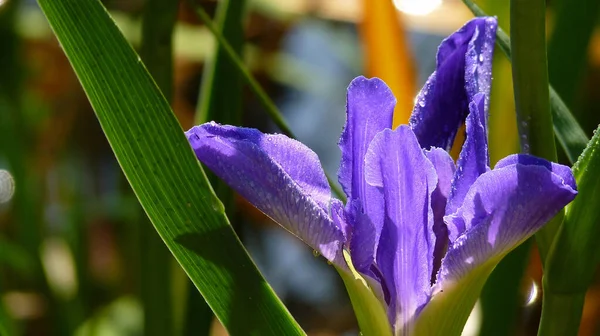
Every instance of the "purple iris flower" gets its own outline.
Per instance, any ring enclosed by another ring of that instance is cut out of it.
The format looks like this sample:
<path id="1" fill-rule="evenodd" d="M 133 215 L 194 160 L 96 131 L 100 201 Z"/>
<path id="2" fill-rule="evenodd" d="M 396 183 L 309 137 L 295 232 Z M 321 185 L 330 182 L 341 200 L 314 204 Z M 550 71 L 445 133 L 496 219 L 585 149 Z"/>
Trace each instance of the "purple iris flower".
<path id="1" fill-rule="evenodd" d="M 492 56 L 497 24 L 495 18 L 476 18 L 443 41 L 438 50 L 437 67 L 419 94 L 409 123 L 392 130 L 392 116 L 396 100 L 383 80 L 359 77 L 352 81 L 347 91 L 347 119 L 339 144 L 342 154 L 338 178 L 348 199 L 346 204 L 332 197 L 329 185 L 316 154 L 300 142 L 278 134 L 265 134 L 253 129 L 209 123 L 194 127 L 186 133 L 198 159 L 261 211 L 316 250 L 339 269 L 350 270 L 342 251 L 350 252 L 352 266 L 367 280 L 386 309 L 390 325 L 396 334 L 407 333 L 417 317 L 437 294 L 459 282 L 477 268 L 491 260 L 496 263 L 511 250 L 533 234 L 576 196 L 576 187 L 571 168 L 528 155 L 510 155 L 490 169 L 487 142 L 487 114 L 491 80 Z M 448 152 L 462 123 L 466 124 L 466 138 L 456 164 Z"/>

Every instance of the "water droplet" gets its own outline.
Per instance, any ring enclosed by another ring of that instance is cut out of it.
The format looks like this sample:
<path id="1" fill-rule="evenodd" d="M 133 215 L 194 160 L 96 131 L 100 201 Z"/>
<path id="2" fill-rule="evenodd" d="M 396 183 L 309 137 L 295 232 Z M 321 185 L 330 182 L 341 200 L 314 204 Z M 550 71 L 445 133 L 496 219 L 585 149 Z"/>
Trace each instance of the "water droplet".
<path id="1" fill-rule="evenodd" d="M 0 170 L 0 203 L 4 203 L 9 201 L 12 197 L 14 193 L 15 186 L 14 179 L 8 171 L 4 170 Z"/>
<path id="2" fill-rule="evenodd" d="M 484 57 L 483 54 L 480 54 L 479 57 L 479 62 L 483 62 L 484 61 Z"/>
<path id="3" fill-rule="evenodd" d="M 425 107 L 426 104 L 424 100 L 420 100 L 418 103 L 420 107 Z"/>
<path id="4" fill-rule="evenodd" d="M 313 250 L 313 256 L 315 257 L 319 257 L 320 255 L 320 254 L 317 250 Z"/>
<path id="5" fill-rule="evenodd" d="M 215 197 L 212 201 L 211 203 L 213 210 L 217 212 L 224 213 L 224 207 L 222 203 L 219 199 Z"/>

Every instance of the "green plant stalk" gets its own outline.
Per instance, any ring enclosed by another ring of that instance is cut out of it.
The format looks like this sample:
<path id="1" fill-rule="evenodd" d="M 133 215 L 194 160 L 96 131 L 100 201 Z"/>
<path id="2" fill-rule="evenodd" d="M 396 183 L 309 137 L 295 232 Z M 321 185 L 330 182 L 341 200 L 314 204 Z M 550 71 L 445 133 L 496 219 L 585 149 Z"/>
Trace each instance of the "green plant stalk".
<path id="1" fill-rule="evenodd" d="M 222 205 L 212 190 L 178 122 L 160 91 L 133 50 L 98 0 L 38 0 L 39 4 L 74 69 L 121 167 L 143 208 L 163 240 L 204 297 L 230 335 L 301 335 L 305 334 L 258 271 L 229 224 Z"/>
<path id="2" fill-rule="evenodd" d="M 239 56 L 218 30 L 218 28 L 212 21 L 207 13 L 199 6 L 193 4 L 199 17 L 205 24 L 215 37 L 220 45 L 234 64 L 252 90 L 257 96 L 269 116 L 279 129 L 286 135 L 291 138 L 296 138 L 276 106 L 244 64 Z M 340 200 L 345 201 L 346 199 L 345 195 L 330 176 L 326 174 L 332 190 Z"/>
<path id="3" fill-rule="evenodd" d="M 172 294 L 172 266 L 173 258 L 157 232 L 150 224 L 146 216 L 140 216 L 136 224 L 140 225 L 141 271 L 141 295 L 144 313 L 144 335 L 170 335 L 174 333 L 174 312 Z M 178 1 L 168 0 L 146 0 L 143 14 L 140 56 L 166 99 L 170 102 L 173 97 L 173 54 L 172 37 L 178 11 Z"/>
<path id="4" fill-rule="evenodd" d="M 195 124 L 201 124 L 211 120 L 222 124 L 241 125 L 242 121 L 243 93 L 244 79 L 221 45 L 217 45 L 211 58 L 205 62 L 195 118 Z M 244 31 L 243 24 L 246 4 L 246 0 L 223 0 L 219 2 L 215 16 L 215 23 L 218 30 L 238 55 L 242 54 L 244 43 Z M 208 335 L 213 315 L 206 305 L 204 299 L 191 289 L 188 293 L 188 304 L 185 323 L 185 333 L 189 335 Z M 239 221 L 235 220 L 236 216 L 234 193 L 228 185 L 211 172 L 207 172 L 209 180 L 216 194 L 224 204 L 227 216 L 231 219 L 234 229 L 240 238 Z"/>
<path id="5" fill-rule="evenodd" d="M 553 128 L 559 142 L 567 155 L 571 163 L 575 163 L 577 159 L 590 140 L 566 105 L 550 84 L 549 88 L 550 94 L 550 104 L 552 116 Z M 512 62 L 511 40 L 505 32 L 498 27 L 496 43 L 505 56 Z M 474 15 L 479 16 L 489 16 L 471 0 L 462 0 L 465 5 L 469 8 Z"/>
<path id="6" fill-rule="evenodd" d="M 543 297 L 542 310 L 543 311 L 540 324 L 538 331 L 538 335 L 551 336 L 577 335 L 582 315 L 585 296 L 585 292 L 574 294 L 557 294 L 544 291 Z"/>
<path id="7" fill-rule="evenodd" d="M 511 0 L 510 6 L 512 65 L 513 83 L 517 121 L 521 143 L 521 152 L 544 158 L 555 163 L 557 158 L 553 128 L 552 116 L 550 110 L 549 84 L 547 68 L 545 22 L 545 0 Z M 543 264 L 556 233 L 562 222 L 564 212 L 561 211 L 541 229 L 535 235 L 536 241 Z"/>
<path id="8" fill-rule="evenodd" d="M 545 34 L 545 0 L 511 0 L 511 36 L 512 64 L 515 98 L 518 126 L 521 139 L 521 148 L 522 152 L 538 156 L 551 161 L 556 161 L 556 151 L 552 126 L 552 117 L 550 112 Z"/>

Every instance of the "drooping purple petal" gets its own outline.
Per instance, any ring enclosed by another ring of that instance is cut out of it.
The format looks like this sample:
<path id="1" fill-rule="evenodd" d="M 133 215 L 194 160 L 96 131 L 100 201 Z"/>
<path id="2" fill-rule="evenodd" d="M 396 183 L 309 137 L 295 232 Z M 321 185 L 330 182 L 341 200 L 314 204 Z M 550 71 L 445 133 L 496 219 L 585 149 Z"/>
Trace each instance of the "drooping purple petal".
<path id="1" fill-rule="evenodd" d="M 331 261 L 336 263 L 340 262 L 340 251 L 345 240 L 342 227 L 336 226 L 329 215 L 331 198 L 329 186 L 316 154 L 304 145 L 283 135 L 266 135 L 255 129 L 219 125 L 214 123 L 207 123 L 193 128 L 185 133 L 198 159 L 213 171 L 219 177 L 256 207 Z"/>
<path id="2" fill-rule="evenodd" d="M 455 172 L 455 165 L 453 160 L 448 153 L 444 149 L 434 147 L 424 153 L 427 157 L 434 167 L 438 177 L 437 187 L 432 194 L 431 202 L 434 220 L 433 230 L 435 234 L 436 240 L 434 252 L 434 274 L 439 269 L 442 258 L 446 251 L 448 244 L 448 230 L 446 225 L 443 220 L 448 199 L 451 189 L 451 182 Z"/>
<path id="3" fill-rule="evenodd" d="M 350 247 L 353 262 L 356 269 L 366 274 L 374 260 L 375 252 L 381 229 L 373 224 L 381 222 L 380 218 L 383 214 L 383 200 L 374 194 L 373 188 L 369 188 L 364 181 L 364 158 L 369 144 L 375 135 L 380 131 L 387 128 L 391 128 L 393 113 L 396 101 L 389 87 L 381 80 L 377 78 L 368 79 L 364 77 L 358 77 L 349 84 L 347 95 L 347 118 L 345 126 L 340 138 L 339 146 L 342 152 L 342 157 L 338 174 L 339 181 L 348 197 L 346 209 L 348 216 L 352 218 L 353 232 Z M 364 215 L 368 211 L 370 216 Z"/>
<path id="4" fill-rule="evenodd" d="M 431 205 L 431 196 L 437 185 L 437 176 L 434 168 L 421 149 L 413 132 L 406 126 L 401 126 L 394 131 L 387 129 L 377 134 L 370 145 L 365 160 L 365 178 L 368 184 L 377 188 L 383 194 L 385 202 L 383 228 L 377 252 L 377 265 L 383 277 L 390 299 L 388 303 L 388 312 L 391 323 L 395 326 L 396 331 L 410 329 L 408 325 L 416 313 L 430 298 L 435 240 L 433 229 L 434 220 Z"/>
<path id="5" fill-rule="evenodd" d="M 486 117 L 481 117 L 484 112 L 485 96 L 482 94 L 477 94 L 469 106 L 470 112 L 466 120 L 466 131 L 467 135 L 457 162 L 457 169 L 452 180 L 452 186 L 446 209 L 446 214 L 453 214 L 462 204 L 465 197 L 471 186 L 477 179 L 482 174 L 489 170 L 489 161 L 487 136 L 485 128 L 481 122 Z M 449 238 L 451 242 L 464 232 L 465 228 L 460 226 L 449 225 Z"/>
<path id="6" fill-rule="evenodd" d="M 485 262 L 493 260 L 497 261 L 504 255 L 532 235 L 574 198 L 577 193 L 569 182 L 573 177 L 561 176 L 550 169 L 544 164 L 535 164 L 527 158 L 528 164 L 517 163 L 507 164 L 511 161 L 519 161 L 512 158 L 499 167 L 480 176 L 468 192 L 462 205 L 455 214 L 446 216 L 445 220 L 448 224 L 465 227 L 466 231 L 454 241 L 442 263 L 437 282 L 443 287 L 446 281 L 452 282 L 464 276 L 470 271 Z"/>
<path id="7" fill-rule="evenodd" d="M 569 185 L 572 189 L 577 190 L 576 182 L 570 167 L 556 163 L 548 161 L 544 159 L 530 155 L 524 154 L 514 154 L 506 157 L 497 162 L 494 169 L 499 169 L 511 165 L 515 164 L 530 165 L 535 165 L 542 166 L 551 171 L 559 176 L 563 179 L 565 184 Z"/>
<path id="8" fill-rule="evenodd" d="M 477 93 L 483 93 L 489 98 L 491 81 L 492 59 L 497 23 L 496 18 L 476 18 L 470 21 L 443 41 L 438 50 L 436 71 L 431 75 L 419 94 L 410 121 L 410 125 L 423 148 L 438 147 L 450 150 L 458 129 L 469 112 L 469 104 Z M 485 129 L 486 123 L 487 100 L 481 122 Z"/>

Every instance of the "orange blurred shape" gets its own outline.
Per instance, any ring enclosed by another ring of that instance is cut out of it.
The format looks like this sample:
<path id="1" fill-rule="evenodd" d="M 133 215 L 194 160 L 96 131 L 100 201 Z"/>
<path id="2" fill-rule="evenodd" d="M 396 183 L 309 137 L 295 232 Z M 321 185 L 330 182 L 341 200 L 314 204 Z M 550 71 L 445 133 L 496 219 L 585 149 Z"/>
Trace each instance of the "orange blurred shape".
<path id="1" fill-rule="evenodd" d="M 378 77 L 385 81 L 391 88 L 397 100 L 393 122 L 394 128 L 401 124 L 407 124 L 413 107 L 416 90 L 415 70 L 412 57 L 407 43 L 407 39 L 401 17 L 393 4 L 392 0 L 363 0 L 363 14 L 360 31 L 364 49 L 366 65 L 366 76 L 371 77 Z"/>

